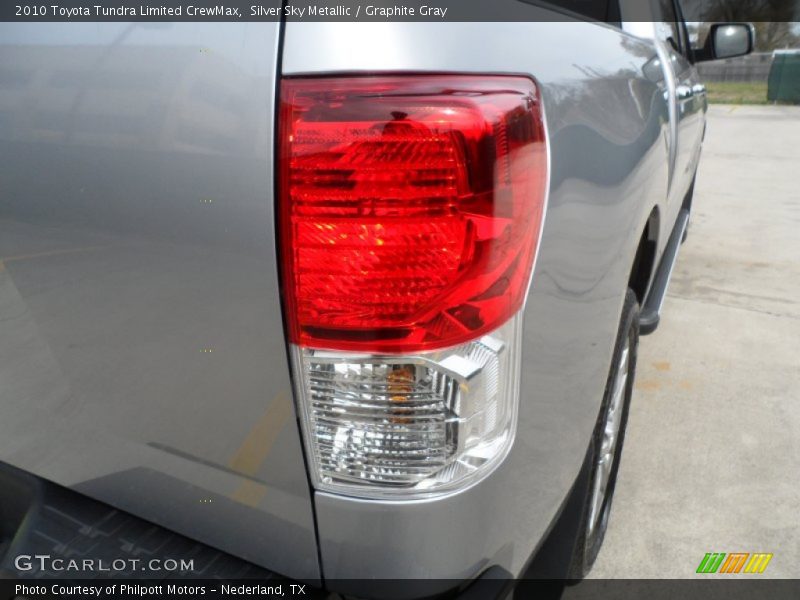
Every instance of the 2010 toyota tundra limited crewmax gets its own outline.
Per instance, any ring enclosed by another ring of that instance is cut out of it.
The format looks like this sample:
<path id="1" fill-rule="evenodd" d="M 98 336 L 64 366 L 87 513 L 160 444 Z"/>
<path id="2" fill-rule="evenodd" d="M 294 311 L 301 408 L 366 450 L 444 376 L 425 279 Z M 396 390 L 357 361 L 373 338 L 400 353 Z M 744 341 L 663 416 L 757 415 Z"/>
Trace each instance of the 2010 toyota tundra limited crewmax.
<path id="1" fill-rule="evenodd" d="M 653 330 L 687 223 L 705 126 L 706 97 L 694 61 L 748 53 L 754 44 L 750 25 L 716 24 L 702 49 L 693 51 L 677 3 L 661 0 L 648 4 L 652 22 L 626 21 L 627 2 L 602 2 L 605 23 L 547 2 L 512 2 L 527 19 L 516 22 L 1 23 L 0 32 L 0 495 L 3 569 L 17 577 L 98 576 L 55 559 L 77 557 L 105 561 L 113 575 L 160 577 L 182 569 L 197 577 L 238 576 L 250 569 L 330 587 L 344 579 L 411 578 L 470 582 L 490 570 L 519 576 L 565 509 L 579 522 L 567 574 L 578 579 L 589 571 L 603 542 L 620 458 L 640 333 Z"/>

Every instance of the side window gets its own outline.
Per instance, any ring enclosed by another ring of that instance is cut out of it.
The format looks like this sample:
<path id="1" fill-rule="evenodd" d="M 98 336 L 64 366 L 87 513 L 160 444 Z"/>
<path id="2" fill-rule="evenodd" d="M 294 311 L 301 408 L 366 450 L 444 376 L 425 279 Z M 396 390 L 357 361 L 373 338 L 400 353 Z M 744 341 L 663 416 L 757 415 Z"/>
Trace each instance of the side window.
<path id="1" fill-rule="evenodd" d="M 685 3 L 680 0 L 675 0 L 675 7 L 677 8 L 678 24 L 682 40 L 683 55 L 690 62 L 694 63 L 694 52 L 689 33 L 686 16 L 683 10 L 683 4 Z"/>
<path id="2" fill-rule="evenodd" d="M 674 70 L 679 77 L 685 77 L 691 67 L 691 54 L 685 28 L 674 0 L 653 0 L 654 17 L 657 21 L 655 24 L 656 36 L 668 44 Z"/>
<path id="3" fill-rule="evenodd" d="M 680 25 L 673 0 L 655 0 L 656 4 L 657 18 L 656 28 L 658 37 L 670 44 L 676 53 L 682 54 L 681 34 Z"/>

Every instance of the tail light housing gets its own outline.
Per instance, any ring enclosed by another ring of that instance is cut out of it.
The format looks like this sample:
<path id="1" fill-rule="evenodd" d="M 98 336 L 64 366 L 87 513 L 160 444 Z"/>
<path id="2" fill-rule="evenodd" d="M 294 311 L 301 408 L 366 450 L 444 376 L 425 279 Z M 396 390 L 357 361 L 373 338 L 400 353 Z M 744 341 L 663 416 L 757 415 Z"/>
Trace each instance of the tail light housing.
<path id="1" fill-rule="evenodd" d="M 411 497 L 460 487 L 489 471 L 510 447 L 516 418 L 520 315 L 530 280 L 543 218 L 547 179 L 547 145 L 539 95 L 533 80 L 513 76 L 402 75 L 283 79 L 281 90 L 279 140 L 279 215 L 284 303 L 304 436 L 315 482 L 319 489 L 365 496 Z"/>

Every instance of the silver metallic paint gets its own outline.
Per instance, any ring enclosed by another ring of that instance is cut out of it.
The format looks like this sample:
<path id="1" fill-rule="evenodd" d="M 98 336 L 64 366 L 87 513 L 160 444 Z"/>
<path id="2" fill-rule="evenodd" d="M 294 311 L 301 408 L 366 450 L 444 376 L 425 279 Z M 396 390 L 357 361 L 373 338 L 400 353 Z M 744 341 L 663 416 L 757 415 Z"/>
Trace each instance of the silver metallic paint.
<path id="1" fill-rule="evenodd" d="M 0 459 L 285 574 L 306 579 L 319 578 L 311 503 L 291 392 L 280 311 L 273 213 L 272 148 L 278 24 L 72 24 L 0 25 L 0 297 Z M 506 460 L 480 484 L 444 498 L 409 502 L 362 500 L 315 492 L 321 554 L 325 577 L 471 577 L 495 563 L 517 574 L 545 532 L 579 470 L 600 405 L 628 277 L 638 240 L 654 207 L 664 212 L 669 183 L 669 79 L 658 78 L 656 46 L 610 26 L 576 21 L 547 23 L 287 23 L 282 70 L 287 76 L 385 71 L 530 74 L 540 85 L 551 142 L 551 193 L 536 268 L 525 311 L 519 420 L 515 442 Z M 673 221 L 661 218 L 657 254 L 661 253 Z"/>
<path id="2" fill-rule="evenodd" d="M 531 75 L 540 85 L 550 134 L 552 169 L 548 211 L 530 295 L 525 309 L 519 426 L 510 455 L 488 478 L 465 491 L 440 499 L 403 502 L 359 500 L 319 492 L 315 494 L 322 561 L 326 578 L 377 577 L 464 578 L 496 564 L 518 574 L 546 530 L 579 471 L 600 406 L 626 286 L 636 247 L 651 210 L 667 198 L 669 109 L 665 83 L 648 79 L 644 69 L 656 56 L 655 46 L 611 27 L 578 21 L 554 23 L 416 23 L 359 24 L 287 23 L 282 70 L 287 76 L 378 71 L 508 73 Z M 659 256 L 667 235 L 659 233 Z"/>
<path id="3" fill-rule="evenodd" d="M 281 316 L 273 222 L 273 120 L 279 37 L 279 23 L 106 23 L 0 23 L 0 266 L 0 459 L 211 545 L 296 578 L 318 580 L 319 574 L 311 501 L 293 403 Z"/>

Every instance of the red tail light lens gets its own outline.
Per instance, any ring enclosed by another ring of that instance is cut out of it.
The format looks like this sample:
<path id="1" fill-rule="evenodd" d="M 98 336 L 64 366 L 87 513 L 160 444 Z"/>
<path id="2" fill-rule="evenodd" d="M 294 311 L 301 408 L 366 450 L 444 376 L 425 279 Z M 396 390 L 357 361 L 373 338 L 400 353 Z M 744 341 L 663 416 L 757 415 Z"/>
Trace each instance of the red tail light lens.
<path id="1" fill-rule="evenodd" d="M 392 353 L 435 349 L 469 341 L 500 326 L 521 308 L 526 293 L 542 220 L 547 168 L 546 139 L 535 83 L 520 76 L 413 76 L 349 77 L 282 80 L 280 116 L 280 224 L 284 287 L 291 342 L 313 348 Z"/>

